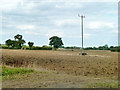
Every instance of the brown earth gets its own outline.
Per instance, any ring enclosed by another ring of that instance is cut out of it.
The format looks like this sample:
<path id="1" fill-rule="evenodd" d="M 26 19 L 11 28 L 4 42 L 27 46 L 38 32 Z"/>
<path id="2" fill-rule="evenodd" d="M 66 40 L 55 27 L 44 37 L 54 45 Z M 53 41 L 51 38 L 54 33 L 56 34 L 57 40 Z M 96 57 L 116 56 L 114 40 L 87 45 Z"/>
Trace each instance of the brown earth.
<path id="1" fill-rule="evenodd" d="M 79 77 L 78 82 L 82 82 L 81 80 L 83 80 L 83 84 L 82 83 L 79 85 L 77 86 L 76 84 L 72 87 L 85 87 L 84 83 L 91 81 L 92 83 L 93 79 L 95 83 L 96 81 L 95 82 L 94 78 L 100 78 L 100 80 L 105 81 L 105 79 L 108 80 L 117 80 L 118 78 L 118 54 L 117 52 L 103 51 L 97 50 L 93 51 L 84 51 L 89 54 L 85 56 L 83 56 L 79 55 L 79 51 L 58 51 L 34 50 L 4 50 L 3 48 L 2 53 L 2 63 L 8 65 L 18 67 L 30 67 L 35 69 L 39 71 L 39 69 L 43 71 L 49 71 L 53 72 L 55 71 L 56 73 L 53 80 L 54 83 L 56 81 L 58 85 L 55 84 L 55 86 L 53 84 L 51 85 L 53 86 L 49 85 L 46 87 L 66 87 L 67 85 L 62 81 L 66 80 L 70 81 L 76 81 Z M 5 83 L 9 82 L 5 80 L 3 84 L 4 87 L 7 87 L 7 84 L 4 84 Z M 59 75 L 63 78 L 60 78 L 61 82 L 59 83 L 58 77 Z M 52 78 L 52 74 L 51 77 L 46 78 L 46 81 L 51 78 Z M 13 87 L 15 87 L 14 84 Z M 82 85 L 84 86 L 80 86 L 80 85 Z M 45 87 L 43 86 L 42 86 L 40 87 Z M 75 82 L 74 83 L 78 83 L 76 82 Z M 64 75 L 65 73 L 65 77 Z M 14 82 L 16 82 L 15 80 Z M 72 79 L 73 77 L 73 80 Z M 57 80 L 54 80 L 55 79 Z M 40 81 L 39 82 L 40 84 Z"/>

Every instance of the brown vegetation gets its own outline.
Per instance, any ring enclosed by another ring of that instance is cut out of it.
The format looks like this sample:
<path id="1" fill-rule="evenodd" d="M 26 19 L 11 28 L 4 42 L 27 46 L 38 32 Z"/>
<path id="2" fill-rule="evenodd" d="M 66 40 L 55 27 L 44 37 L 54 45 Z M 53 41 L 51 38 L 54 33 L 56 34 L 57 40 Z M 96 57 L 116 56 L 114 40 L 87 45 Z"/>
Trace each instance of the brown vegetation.
<path id="1" fill-rule="evenodd" d="M 117 79 L 118 73 L 118 54 L 117 52 L 103 51 L 84 51 L 88 53 L 88 55 L 86 56 L 81 56 L 78 51 L 48 51 L 30 50 L 2 50 L 2 60 L 3 64 L 4 64 L 17 67 L 33 67 L 42 68 L 50 70 L 54 70 L 58 72 L 59 73 L 65 73 L 67 74 L 79 76 L 80 75 L 86 76 L 103 77 L 107 77 Z"/>

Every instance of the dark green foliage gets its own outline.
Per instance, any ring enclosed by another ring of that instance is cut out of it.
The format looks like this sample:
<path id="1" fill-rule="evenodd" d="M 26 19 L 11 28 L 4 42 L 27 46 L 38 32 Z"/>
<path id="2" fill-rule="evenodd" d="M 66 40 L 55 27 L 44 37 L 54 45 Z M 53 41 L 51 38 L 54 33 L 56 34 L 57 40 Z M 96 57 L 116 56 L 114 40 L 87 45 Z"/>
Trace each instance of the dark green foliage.
<path id="1" fill-rule="evenodd" d="M 57 48 L 59 48 L 72 49 L 73 52 L 73 49 L 80 49 L 80 47 L 73 46 L 69 47 L 65 47 L 62 45 L 64 45 L 61 38 L 57 36 L 52 36 L 54 37 L 49 38 L 50 42 L 49 45 L 51 45 L 51 47 L 49 46 L 43 45 L 45 46 L 41 47 L 36 46 L 38 47 L 33 47 L 34 43 L 32 42 L 28 42 L 29 47 L 26 47 L 27 51 L 28 49 L 35 50 L 52 50 L 52 45 L 56 51 Z M 21 38 L 23 38 L 22 35 L 18 34 L 14 36 L 14 39 L 16 40 L 13 40 L 9 39 L 5 41 L 5 44 L 7 45 L 4 45 L 0 44 L 0 48 L 7 49 L 20 49 L 24 46 L 25 40 Z M 116 47 L 112 46 L 108 47 L 108 45 L 106 44 L 103 46 L 96 47 L 92 47 L 82 48 L 85 50 L 109 50 L 113 52 L 120 52 L 120 46 L 114 46 Z"/>
<path id="2" fill-rule="evenodd" d="M 113 52 L 120 52 L 120 46 L 115 46 L 117 47 L 112 47 L 109 49 Z"/>
<path id="3" fill-rule="evenodd" d="M 88 48 L 84 48 L 84 50 L 93 50 L 97 48 L 93 47 L 95 48 L 91 47 L 86 47 Z"/>
<path id="4" fill-rule="evenodd" d="M 63 47 L 66 49 L 80 49 L 80 47 L 72 46 L 70 47 Z"/>
<path id="5" fill-rule="evenodd" d="M 7 44 L 9 48 L 11 45 L 11 47 L 15 47 L 16 46 L 17 48 L 17 41 L 16 41 L 9 39 L 7 40 L 6 40 L 5 44 L 6 42 L 6 46 Z"/>
<path id="6" fill-rule="evenodd" d="M 56 49 L 60 47 L 60 46 L 64 45 L 61 38 L 56 36 L 52 36 L 54 37 L 49 38 L 50 42 L 49 45 L 53 46 L 55 50 Z"/>
<path id="7" fill-rule="evenodd" d="M 82 53 L 82 55 L 87 55 L 87 53 Z"/>
<path id="8" fill-rule="evenodd" d="M 112 46 L 108 47 L 107 43 L 106 45 L 97 47 L 87 47 L 82 49 L 87 50 L 109 50 L 113 52 L 120 52 L 120 46 Z M 80 47 L 76 47 L 75 46 L 71 47 L 63 47 L 66 49 L 80 49 Z"/>
<path id="9" fill-rule="evenodd" d="M 46 46 L 40 47 L 36 46 L 36 48 L 34 45 L 31 49 L 29 46 L 26 46 L 26 50 L 52 50 L 52 47 L 50 46 Z M 2 45 L 0 46 L 4 49 L 20 49 L 22 48 L 14 47 L 9 47 L 6 45 Z"/>
<path id="10" fill-rule="evenodd" d="M 107 44 L 106 45 L 97 47 L 89 47 L 83 49 L 85 50 L 110 50 L 110 49 Z"/>
<path id="11" fill-rule="evenodd" d="M 110 46 L 110 48 L 114 48 L 114 46 Z"/>
<path id="12" fill-rule="evenodd" d="M 34 44 L 33 42 L 28 42 L 29 47 L 31 48 Z"/>
<path id="13" fill-rule="evenodd" d="M 98 48 L 94 47 L 93 48 L 91 47 L 84 48 L 84 50 L 109 50 L 113 52 L 120 52 L 120 46 L 114 46 L 116 47 L 112 46 L 108 47 L 108 45 L 104 45 L 106 46 L 99 46 Z"/>
<path id="14" fill-rule="evenodd" d="M 26 41 L 22 39 L 22 35 L 16 34 L 18 35 L 14 36 L 15 40 L 13 40 L 9 39 L 5 41 L 5 43 L 9 48 L 13 47 L 11 48 L 18 48 L 18 49 L 22 47 L 25 42 Z"/>
<path id="15" fill-rule="evenodd" d="M 20 47 L 21 48 L 25 42 L 26 41 L 22 39 L 22 35 L 18 34 L 15 36 L 14 35 L 15 40 L 17 43 L 17 47 Z"/>
<path id="16" fill-rule="evenodd" d="M 25 41 L 26 40 L 21 39 L 23 40 L 17 41 L 18 46 L 21 47 L 24 45 Z"/>
<path id="17" fill-rule="evenodd" d="M 2 48 L 2 44 L 0 44 L 0 50 Z"/>
<path id="18" fill-rule="evenodd" d="M 15 42 L 17 38 L 18 41 L 22 40 L 22 35 L 18 34 L 15 36 L 14 35 Z"/>
<path id="19" fill-rule="evenodd" d="M 52 47 L 40 47 L 36 46 L 38 47 L 33 46 L 31 49 L 32 50 L 52 50 Z"/>
<path id="20" fill-rule="evenodd" d="M 105 46 L 100 46 L 98 47 L 100 51 L 101 50 L 109 50 L 109 48 L 107 44 L 103 45 Z"/>
<path id="21" fill-rule="evenodd" d="M 8 47 L 12 45 L 12 42 L 11 41 L 13 40 L 9 39 L 5 41 L 5 44 L 9 46 Z"/>
<path id="22" fill-rule="evenodd" d="M 18 45 L 17 41 L 16 41 L 9 39 L 5 41 L 5 42 L 8 47 L 12 46 L 10 47 L 17 47 L 18 46 L 17 43 Z"/>

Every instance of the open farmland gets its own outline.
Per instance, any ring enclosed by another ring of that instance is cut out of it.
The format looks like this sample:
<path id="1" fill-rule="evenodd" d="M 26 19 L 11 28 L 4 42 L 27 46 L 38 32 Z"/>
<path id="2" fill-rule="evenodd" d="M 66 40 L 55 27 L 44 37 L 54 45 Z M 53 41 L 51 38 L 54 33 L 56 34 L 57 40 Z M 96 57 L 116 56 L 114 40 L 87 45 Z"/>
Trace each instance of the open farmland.
<path id="1" fill-rule="evenodd" d="M 69 87 L 70 83 L 72 86 L 73 87 L 89 87 L 89 85 L 90 84 L 93 84 L 97 82 L 106 82 L 108 83 L 112 81 L 117 81 L 118 77 L 118 54 L 117 52 L 103 51 L 98 50 L 94 51 L 84 51 L 88 53 L 88 55 L 84 56 L 79 55 L 79 51 L 60 51 L 34 50 L 4 50 L 3 48 L 2 53 L 2 63 L 6 65 L 17 67 L 26 67 L 33 68 L 38 71 L 49 72 L 47 73 L 43 73 L 29 74 L 31 75 L 30 77 L 26 77 L 25 77 L 28 81 L 30 84 L 29 80 L 34 81 L 34 84 L 36 85 L 31 84 L 29 85 L 36 87 L 62 87 Z M 4 80 L 3 83 L 3 87 L 12 87 L 19 87 L 19 81 L 22 82 L 23 80 L 21 79 L 19 80 L 14 80 L 12 81 L 14 85 L 11 85 L 10 80 Z M 28 83 L 27 85 L 23 86 L 24 87 L 29 87 Z M 31 77 L 36 77 L 31 80 Z M 43 76 L 44 80 L 42 80 L 42 78 Z M 43 84 L 46 82 L 48 84 Z M 69 83 L 69 84 L 68 86 L 68 81 Z M 88 86 L 86 86 L 84 85 L 88 85 Z M 42 75 L 42 77 L 41 76 L 39 75 Z"/>

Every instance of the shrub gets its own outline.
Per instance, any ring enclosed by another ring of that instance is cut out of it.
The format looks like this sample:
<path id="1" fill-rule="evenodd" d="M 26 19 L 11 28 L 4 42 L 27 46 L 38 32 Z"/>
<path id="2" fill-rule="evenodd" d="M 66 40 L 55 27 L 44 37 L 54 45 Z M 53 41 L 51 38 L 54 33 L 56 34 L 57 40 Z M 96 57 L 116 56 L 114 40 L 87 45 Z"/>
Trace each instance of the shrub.
<path id="1" fill-rule="evenodd" d="M 34 46 L 30 49 L 33 50 L 52 50 L 52 47 L 47 46 L 49 47 L 44 46 L 46 47 L 41 47 L 35 46 L 37 47 Z"/>
<path id="2" fill-rule="evenodd" d="M 30 48 L 29 46 L 25 46 L 26 50 L 52 50 L 52 47 L 50 46 L 45 45 L 41 47 L 37 46 L 34 46 Z M 6 49 L 21 49 L 21 47 L 9 47 L 6 45 L 1 45 L 1 48 Z M 24 47 L 24 46 L 23 45 L 23 47 Z"/>
<path id="3" fill-rule="evenodd" d="M 82 53 L 82 55 L 87 55 L 87 53 Z"/>
<path id="4" fill-rule="evenodd" d="M 113 52 L 120 52 L 120 47 L 113 47 L 115 48 L 111 48 L 109 49 Z"/>

